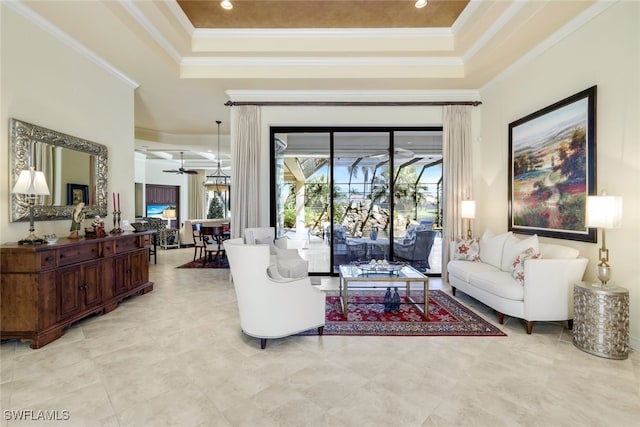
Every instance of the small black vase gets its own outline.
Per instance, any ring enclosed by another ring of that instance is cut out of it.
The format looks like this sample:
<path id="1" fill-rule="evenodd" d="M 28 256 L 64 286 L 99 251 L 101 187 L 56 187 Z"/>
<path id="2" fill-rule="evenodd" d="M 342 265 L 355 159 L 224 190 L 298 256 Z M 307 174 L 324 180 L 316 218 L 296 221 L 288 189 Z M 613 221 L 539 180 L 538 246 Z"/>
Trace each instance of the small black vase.
<path id="1" fill-rule="evenodd" d="M 391 304 L 391 311 L 395 311 L 396 312 L 400 310 L 400 306 L 401 302 L 400 295 L 399 296 L 397 287 L 394 287 L 394 293 L 392 297 Z"/>
<path id="2" fill-rule="evenodd" d="M 390 287 L 388 287 L 384 297 L 384 311 L 387 312 L 391 311 L 392 307 L 392 296 L 391 292 Z"/>

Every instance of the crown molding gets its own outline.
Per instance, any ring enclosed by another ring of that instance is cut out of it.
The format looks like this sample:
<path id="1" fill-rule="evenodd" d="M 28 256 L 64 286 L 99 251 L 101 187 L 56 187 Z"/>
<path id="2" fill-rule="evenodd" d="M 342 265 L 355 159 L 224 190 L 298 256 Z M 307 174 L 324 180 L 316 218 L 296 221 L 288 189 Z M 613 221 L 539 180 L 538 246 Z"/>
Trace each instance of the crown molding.
<path id="1" fill-rule="evenodd" d="M 176 0 L 164 0 L 164 3 L 172 14 L 176 19 L 184 30 L 190 37 L 193 36 L 195 29 L 191 22 L 186 15 L 179 5 Z"/>
<path id="2" fill-rule="evenodd" d="M 452 34 L 455 35 L 459 33 L 465 25 L 469 23 L 473 16 L 480 6 L 482 0 L 470 0 L 466 7 L 462 11 L 454 23 L 452 24 L 451 29 Z"/>
<path id="3" fill-rule="evenodd" d="M 387 79 L 410 78 L 418 79 L 441 78 L 464 78 L 464 65 L 459 58 L 443 57 L 284 57 L 190 57 L 183 59 L 180 65 L 180 78 L 230 78 L 237 79 L 258 78 L 317 79 L 336 78 L 355 79 L 370 78 Z"/>
<path id="4" fill-rule="evenodd" d="M 462 59 L 458 57 L 186 57 L 181 60 L 181 65 L 186 66 L 295 66 L 340 66 L 344 67 L 357 66 L 392 66 L 396 67 L 407 66 L 464 66 Z"/>
<path id="5" fill-rule="evenodd" d="M 119 4 L 137 21 L 166 53 L 178 64 L 180 63 L 182 56 L 162 34 L 157 28 L 145 15 L 133 1 L 129 0 L 121 0 Z"/>
<path id="6" fill-rule="evenodd" d="M 315 52 L 329 53 L 336 52 L 390 52 L 396 54 L 404 52 L 452 52 L 455 46 L 453 34 L 449 28 L 381 28 L 379 29 L 196 29 L 191 39 L 193 52 L 211 53 L 234 52 L 247 52 L 264 54 L 266 52 L 293 52 L 311 55 Z"/>
<path id="7" fill-rule="evenodd" d="M 10 8 L 22 16 L 30 21 L 39 28 L 48 33 L 58 40 L 95 64 L 110 74 L 125 82 L 128 86 L 134 89 L 138 88 L 139 84 L 79 42 L 56 26 L 28 7 L 26 3 L 20 0 L 2 0 L 3 4 Z"/>
<path id="8" fill-rule="evenodd" d="M 322 102 L 338 102 L 342 101 L 357 102 L 377 101 L 382 102 L 427 102 L 480 100 L 480 93 L 476 90 L 362 90 L 344 91 L 340 90 L 332 91 L 316 91 L 312 90 L 306 91 L 238 90 L 228 90 L 224 92 L 232 101 L 257 102 L 303 102 L 307 101 Z"/>
<path id="9" fill-rule="evenodd" d="M 284 38 L 288 39 L 295 38 L 361 38 L 384 37 L 398 38 L 411 37 L 441 37 L 452 36 L 453 34 L 450 28 L 442 27 L 436 28 L 341 28 L 337 29 L 331 28 L 324 28 L 261 29 L 203 29 L 199 28 L 194 30 L 193 34 L 194 38 L 211 38 L 215 39 L 242 38 Z"/>
<path id="10" fill-rule="evenodd" d="M 471 47 L 471 48 L 464 53 L 463 59 L 466 63 L 477 54 L 483 47 L 487 45 L 494 36 L 508 23 L 513 19 L 526 4 L 524 1 L 517 1 L 510 6 L 490 27 Z"/>

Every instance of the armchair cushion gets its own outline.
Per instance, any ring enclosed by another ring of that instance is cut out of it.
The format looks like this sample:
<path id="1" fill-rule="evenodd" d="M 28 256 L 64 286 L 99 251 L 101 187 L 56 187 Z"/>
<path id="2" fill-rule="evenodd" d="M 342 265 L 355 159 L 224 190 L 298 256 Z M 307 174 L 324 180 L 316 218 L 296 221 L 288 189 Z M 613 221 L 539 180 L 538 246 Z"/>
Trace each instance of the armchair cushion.
<path id="1" fill-rule="evenodd" d="M 297 278 L 303 278 L 308 276 L 308 263 L 306 260 L 299 258 L 285 258 L 277 257 L 276 263 L 278 272 L 281 277 L 294 279 Z"/>

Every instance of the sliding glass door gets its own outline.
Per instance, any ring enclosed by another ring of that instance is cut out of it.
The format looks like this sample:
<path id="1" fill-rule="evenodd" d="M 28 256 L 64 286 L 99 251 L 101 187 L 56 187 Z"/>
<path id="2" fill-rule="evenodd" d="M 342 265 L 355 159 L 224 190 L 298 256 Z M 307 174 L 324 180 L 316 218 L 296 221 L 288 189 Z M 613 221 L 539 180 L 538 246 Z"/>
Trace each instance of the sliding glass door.
<path id="1" fill-rule="evenodd" d="M 421 255 L 414 259 L 407 257 L 407 244 L 411 244 L 415 229 L 438 231 L 441 225 L 442 175 L 442 131 L 438 128 L 272 128 L 272 222 L 276 229 L 277 236 L 288 236 L 290 246 L 297 247 L 303 257 L 309 260 L 310 273 L 325 274 L 336 273 L 340 264 L 372 259 L 403 260 L 429 273 L 439 274 L 440 262 L 429 266 L 430 248 L 423 248 L 423 241 L 413 242 Z"/>
<path id="2" fill-rule="evenodd" d="M 333 271 L 337 271 L 338 265 L 363 260 L 380 259 L 390 259 L 390 228 L 392 223 L 390 190 L 391 186 L 390 161 L 391 133 L 387 131 L 378 132 L 374 131 L 366 132 L 334 132 L 334 138 L 332 162 L 333 175 L 334 211 L 332 234 Z"/>

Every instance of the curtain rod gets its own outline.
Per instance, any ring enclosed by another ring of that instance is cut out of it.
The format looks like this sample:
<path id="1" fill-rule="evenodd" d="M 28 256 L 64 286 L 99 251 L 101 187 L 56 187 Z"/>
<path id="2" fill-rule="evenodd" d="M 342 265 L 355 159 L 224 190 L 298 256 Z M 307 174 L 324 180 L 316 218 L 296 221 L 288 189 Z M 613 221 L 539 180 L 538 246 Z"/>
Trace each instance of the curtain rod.
<path id="1" fill-rule="evenodd" d="M 400 101 L 396 102 L 374 101 L 263 101 L 228 101 L 223 105 L 232 107 L 249 105 L 262 106 L 436 106 L 459 105 L 464 105 L 477 106 L 483 103 L 479 101 Z"/>

